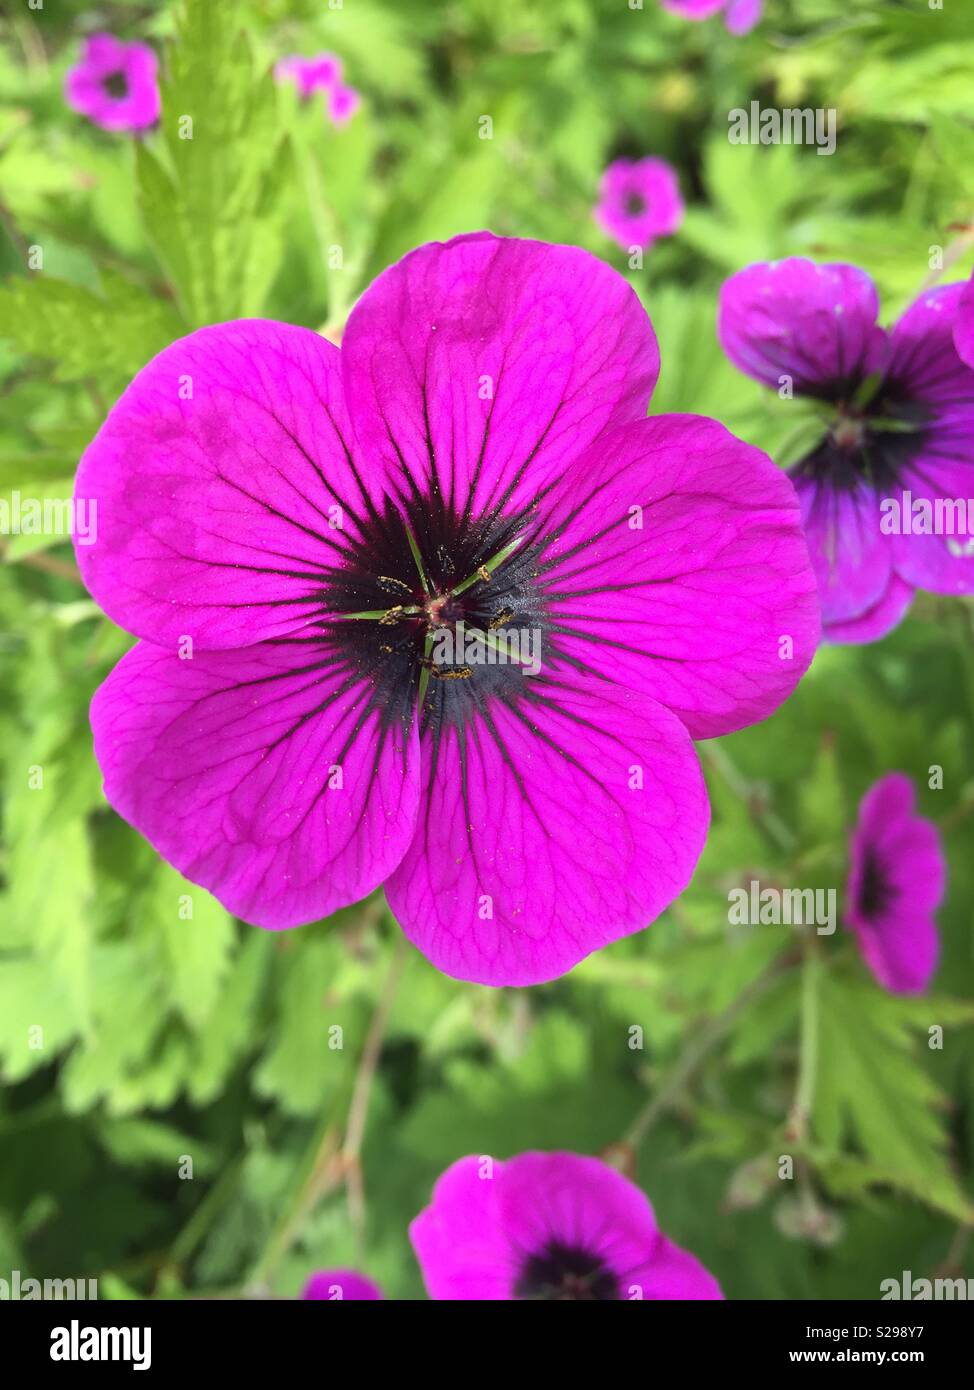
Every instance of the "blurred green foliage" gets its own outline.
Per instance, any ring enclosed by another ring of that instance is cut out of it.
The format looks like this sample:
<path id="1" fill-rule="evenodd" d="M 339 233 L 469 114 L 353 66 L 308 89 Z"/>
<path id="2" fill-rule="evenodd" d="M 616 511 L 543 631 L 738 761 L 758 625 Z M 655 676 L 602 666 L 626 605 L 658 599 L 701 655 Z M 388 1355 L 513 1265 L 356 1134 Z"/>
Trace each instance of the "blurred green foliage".
<path id="1" fill-rule="evenodd" d="M 900 629 L 877 647 L 823 650 L 796 695 L 767 724 L 701 749 L 715 810 L 711 839 L 692 887 L 651 930 L 596 955 L 560 982 L 530 991 L 491 991 L 446 980 L 408 947 L 379 899 L 279 937 L 240 924 L 166 865 L 104 805 L 86 721 L 90 694 L 129 644 L 80 589 L 69 546 L 49 536 L 0 540 L 0 807 L 0 1272 L 99 1276 L 103 1297 L 253 1289 L 292 1295 L 313 1267 L 356 1264 L 403 1298 L 421 1293 L 405 1230 L 441 1169 L 466 1151 L 503 1155 L 533 1147 L 599 1152 L 636 1134 L 635 1170 L 668 1233 L 702 1257 L 733 1298 L 877 1297 L 881 1278 L 964 1265 L 974 1124 L 971 919 L 974 896 L 974 621 L 970 604 L 922 597 Z M 890 316 L 923 284 L 936 245 L 967 275 L 974 243 L 970 87 L 974 40 L 966 4 L 767 0 L 765 21 L 745 40 L 620 0 L 344 0 L 226 0 L 90 5 L 77 0 L 36 10 L 12 5 L 0 42 L 0 495 L 68 496 L 77 457 L 132 374 L 171 339 L 205 322 L 255 313 L 337 333 L 356 297 L 382 267 L 419 242 L 479 227 L 586 246 L 625 272 L 654 320 L 664 363 L 653 409 L 706 412 L 779 457 L 795 419 L 725 363 L 713 331 L 720 280 L 747 261 L 797 252 L 861 263 L 876 277 Z M 791 928 L 729 926 L 727 890 L 749 881 L 843 888 L 848 828 L 868 784 L 894 767 L 915 777 L 923 811 L 942 825 L 951 861 L 943 960 L 932 999 L 890 998 L 867 976 L 846 933 L 804 942 Z M 60 84 L 85 35 L 99 28 L 153 42 L 164 56 L 163 127 L 142 141 L 100 132 L 64 107 Z M 675 162 L 689 206 L 684 228 L 633 272 L 591 220 L 598 175 L 612 156 L 650 153 Z M 729 145 L 726 112 L 750 101 L 837 108 L 838 152 Z M 341 131 L 269 79 L 278 56 L 335 50 L 365 104 Z M 795 1180 L 778 1181 L 779 1155 L 795 1156 Z M 933 764 L 944 767 L 943 790 L 926 790 Z M 26 268 L 31 246 L 43 248 L 43 271 Z M 944 1027 L 943 1050 L 925 1045 L 933 1025 Z M 493 140 L 477 138 L 482 114 L 493 118 Z M 180 140 L 177 120 L 189 113 L 194 139 Z M 373 1076 L 368 1039 L 384 1043 Z"/>

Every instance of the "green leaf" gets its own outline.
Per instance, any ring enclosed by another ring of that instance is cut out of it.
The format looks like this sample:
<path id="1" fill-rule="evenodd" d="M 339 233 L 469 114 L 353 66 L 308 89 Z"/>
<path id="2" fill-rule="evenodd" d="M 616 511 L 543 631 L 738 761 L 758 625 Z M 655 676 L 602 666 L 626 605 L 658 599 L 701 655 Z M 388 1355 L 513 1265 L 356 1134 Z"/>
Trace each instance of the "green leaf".
<path id="1" fill-rule="evenodd" d="M 279 989 L 279 1013 L 271 1042 L 255 1072 L 254 1081 L 259 1094 L 276 1099 L 290 1113 L 309 1116 L 319 1112 L 338 1086 L 349 1084 L 364 1037 L 368 1011 L 363 1007 L 363 978 L 361 968 L 349 958 L 340 938 L 335 933 L 325 938 L 309 937 L 288 942 L 284 952 L 283 975 Z"/>
<path id="2" fill-rule="evenodd" d="M 148 951 L 158 948 L 158 973 L 175 1008 L 194 1031 L 198 1032 L 215 1005 L 230 966 L 230 955 L 235 936 L 234 920 L 216 900 L 202 888 L 189 883 L 164 861 L 159 860 L 145 894 L 140 897 L 137 908 L 138 929 Z"/>
<path id="3" fill-rule="evenodd" d="M 105 270 L 101 276 L 101 295 L 59 279 L 41 275 L 28 279 L 13 279 L 0 289 L 0 336 L 10 338 L 23 353 L 55 362 L 55 380 L 65 382 L 92 380 L 113 397 L 134 373 L 185 329 L 172 304 L 153 298 L 118 273 Z"/>
<path id="4" fill-rule="evenodd" d="M 917 1059 L 910 1032 L 916 1003 L 902 1001 L 873 985 L 832 973 L 820 979 L 818 1061 L 813 1106 L 813 1129 L 817 1142 L 829 1151 L 841 1151 L 845 1142 L 858 1144 L 864 1158 L 898 1184 L 924 1195 L 927 1201 L 956 1215 L 970 1210 L 970 1203 L 959 1187 L 947 1161 L 948 1137 L 941 1113 L 943 1097 Z"/>
<path id="5" fill-rule="evenodd" d="M 167 75 L 162 83 L 162 151 L 139 151 L 136 168 L 139 198 L 148 236 L 172 281 L 186 319 L 193 326 L 259 312 L 282 252 L 277 219 L 284 203 L 275 193 L 285 167 L 276 124 L 276 92 L 269 73 L 257 69 L 248 38 L 240 31 L 240 17 L 230 0 L 185 0 L 178 12 Z"/>

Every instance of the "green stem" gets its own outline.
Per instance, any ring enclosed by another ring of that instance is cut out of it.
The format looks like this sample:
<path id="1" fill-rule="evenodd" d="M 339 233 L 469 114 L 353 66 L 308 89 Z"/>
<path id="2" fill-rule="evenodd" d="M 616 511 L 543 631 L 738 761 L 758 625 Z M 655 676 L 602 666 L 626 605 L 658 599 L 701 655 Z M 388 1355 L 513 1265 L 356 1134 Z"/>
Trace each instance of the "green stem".
<path id="1" fill-rule="evenodd" d="M 818 1062 L 819 1024 L 819 988 L 822 967 L 818 949 L 810 943 L 805 950 L 802 967 L 800 1042 L 799 1070 L 795 1095 L 787 1123 L 787 1135 L 789 1140 L 800 1143 L 805 1139 L 813 1109 Z"/>
<path id="2" fill-rule="evenodd" d="M 795 847 L 796 837 L 770 807 L 760 807 L 756 802 L 755 789 L 740 772 L 724 748 L 712 740 L 698 746 L 702 755 L 721 775 L 732 791 L 741 798 L 754 821 L 778 849 L 790 853 Z"/>
<path id="3" fill-rule="evenodd" d="M 792 966 L 793 956 L 789 953 L 772 962 L 768 968 L 745 988 L 732 1004 L 700 1030 L 683 1052 L 663 1086 L 637 1117 L 622 1143 L 632 1149 L 637 1149 L 666 1109 L 685 1091 L 687 1084 L 697 1068 L 716 1047 L 740 1015 L 777 980 L 784 971 Z"/>

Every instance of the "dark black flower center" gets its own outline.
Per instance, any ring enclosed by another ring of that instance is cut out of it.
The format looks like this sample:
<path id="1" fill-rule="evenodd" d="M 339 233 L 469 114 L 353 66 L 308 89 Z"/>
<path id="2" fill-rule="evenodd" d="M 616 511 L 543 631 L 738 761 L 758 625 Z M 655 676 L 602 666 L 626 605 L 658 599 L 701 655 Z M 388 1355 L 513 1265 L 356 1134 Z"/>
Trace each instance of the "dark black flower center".
<path id="1" fill-rule="evenodd" d="M 128 92 L 128 81 L 124 72 L 120 70 L 107 75 L 104 79 L 102 84 L 107 94 L 114 99 L 118 100 L 124 98 Z"/>
<path id="2" fill-rule="evenodd" d="M 642 195 L 635 192 L 630 192 L 625 196 L 624 205 L 624 210 L 627 216 L 632 217 L 637 217 L 643 214 L 646 210 L 647 205 L 646 201 Z"/>
<path id="3" fill-rule="evenodd" d="M 620 1296 L 617 1278 L 599 1257 L 579 1248 L 552 1241 L 541 1251 L 529 1257 L 525 1262 L 514 1288 L 514 1296 L 518 1299 L 565 1301 L 599 1301 L 618 1300 Z"/>
<path id="4" fill-rule="evenodd" d="M 864 859 L 859 898 L 859 911 L 864 918 L 869 919 L 879 916 L 887 910 L 895 895 L 895 890 L 877 856 L 873 851 L 867 851 Z"/>
<path id="5" fill-rule="evenodd" d="M 864 384 L 851 381 L 825 383 L 809 393 L 834 405 L 834 416 L 821 443 L 791 470 L 798 476 L 825 483 L 840 491 L 851 491 L 864 482 L 878 493 L 888 493 L 902 482 L 906 468 L 926 447 L 931 414 L 927 407 L 911 399 L 902 385 L 888 378 L 866 402 L 856 400 Z"/>
<path id="6" fill-rule="evenodd" d="M 369 680 L 374 690 L 373 703 L 388 721 L 408 723 L 420 701 L 424 720 L 438 728 L 444 723 L 462 724 L 492 696 L 515 701 L 541 667 L 548 647 L 548 621 L 535 567 L 540 547 L 531 541 L 526 517 L 475 517 L 450 511 L 439 498 L 416 498 L 405 506 L 390 502 L 360 520 L 361 537 L 350 544 L 350 561 L 325 572 L 324 610 L 339 620 L 325 623 L 326 639 L 355 677 Z"/>

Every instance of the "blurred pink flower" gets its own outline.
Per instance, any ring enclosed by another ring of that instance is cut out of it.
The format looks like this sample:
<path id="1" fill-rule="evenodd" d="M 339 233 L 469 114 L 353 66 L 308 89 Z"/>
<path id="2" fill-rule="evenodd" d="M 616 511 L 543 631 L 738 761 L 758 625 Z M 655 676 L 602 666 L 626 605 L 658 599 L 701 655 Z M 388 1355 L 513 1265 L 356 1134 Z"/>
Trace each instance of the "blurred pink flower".
<path id="1" fill-rule="evenodd" d="M 64 87 L 65 100 L 69 106 L 103 129 L 111 131 L 141 131 L 158 122 L 161 108 L 157 79 L 157 58 L 150 46 L 138 42 L 126 43 L 107 33 L 92 35 L 86 40 L 82 60 L 66 73 Z"/>
<path id="2" fill-rule="evenodd" d="M 637 161 L 618 160 L 609 165 L 602 176 L 599 189 L 600 197 L 594 211 L 595 219 L 604 232 L 624 249 L 635 247 L 646 249 L 659 238 L 673 234 L 683 222 L 684 210 L 676 172 L 671 165 L 659 158 L 648 157 Z"/>
<path id="3" fill-rule="evenodd" d="M 336 126 L 345 125 L 357 111 L 361 103 L 361 97 L 357 90 L 349 86 L 338 84 L 332 88 L 328 95 L 327 102 L 327 108 L 329 117 Z"/>
<path id="4" fill-rule="evenodd" d="M 932 822 L 914 815 L 914 787 L 906 775 L 895 771 L 883 777 L 869 789 L 860 806 L 859 818 L 850 843 L 850 873 L 847 888 L 846 914 L 868 968 L 882 986 L 895 994 L 921 993 L 928 985 L 939 959 L 939 940 L 934 914 L 944 895 L 946 870 L 939 832 Z"/>
<path id="5" fill-rule="evenodd" d="M 361 99 L 359 91 L 342 83 L 342 63 L 335 54 L 322 53 L 310 58 L 290 55 L 279 60 L 273 69 L 277 82 L 293 82 L 302 101 L 309 101 L 320 90 L 325 97 L 327 115 L 334 125 L 341 126 L 347 123 L 358 109 Z"/>
<path id="6" fill-rule="evenodd" d="M 724 12 L 725 25 L 731 34 L 742 35 L 750 31 L 759 21 L 762 11 L 762 0 L 660 0 L 663 7 L 669 11 L 691 20 L 698 21 L 706 19 L 721 11 Z"/>

